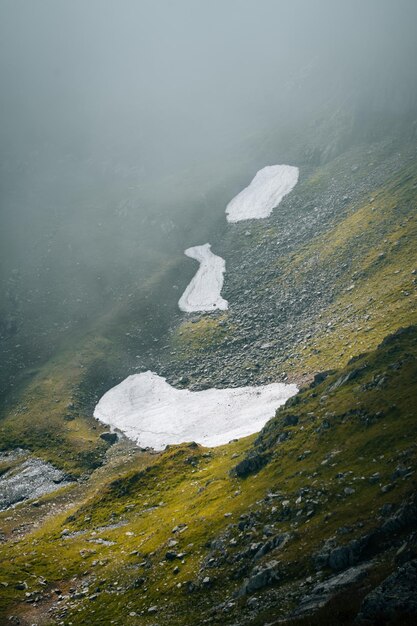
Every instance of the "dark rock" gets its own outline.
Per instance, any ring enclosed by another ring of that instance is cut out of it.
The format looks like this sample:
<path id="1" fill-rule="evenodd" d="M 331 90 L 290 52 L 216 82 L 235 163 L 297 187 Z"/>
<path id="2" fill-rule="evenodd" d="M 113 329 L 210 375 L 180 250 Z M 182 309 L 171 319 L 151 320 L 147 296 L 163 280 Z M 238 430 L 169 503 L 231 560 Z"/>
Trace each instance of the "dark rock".
<path id="1" fill-rule="evenodd" d="M 402 504 L 396 513 L 385 521 L 381 528 L 382 533 L 390 534 L 410 527 L 415 527 L 417 524 L 417 496 L 413 496 L 412 498 Z"/>
<path id="2" fill-rule="evenodd" d="M 241 560 L 252 559 L 254 556 L 262 546 L 262 542 L 253 542 L 244 550 L 235 555 L 234 559 L 237 561 Z"/>
<path id="3" fill-rule="evenodd" d="M 264 543 L 257 551 L 253 557 L 255 561 L 259 559 L 271 551 L 275 549 L 284 547 L 291 537 L 290 533 L 284 533 L 278 535 Z"/>
<path id="4" fill-rule="evenodd" d="M 278 565 L 278 561 L 272 561 L 264 566 L 258 568 L 254 568 L 251 575 L 244 583 L 238 592 L 238 596 L 243 597 L 241 596 L 247 595 L 263 588 L 279 580 Z"/>
<path id="5" fill-rule="evenodd" d="M 105 432 L 100 435 L 100 438 L 111 445 L 112 445 L 116 443 L 118 439 L 118 437 L 117 433 L 111 433 Z"/>
<path id="6" fill-rule="evenodd" d="M 285 441 L 290 438 L 290 434 L 286 431 L 284 431 L 279 434 L 276 439 L 276 443 L 281 443 Z"/>
<path id="7" fill-rule="evenodd" d="M 316 373 L 313 380 L 310 384 L 310 388 L 314 388 L 320 384 L 325 380 L 331 375 L 335 373 L 335 370 L 327 370 L 327 371 Z M 288 401 L 287 403 L 286 407 L 287 405 L 288 407 Z"/>
<path id="8" fill-rule="evenodd" d="M 338 388 L 347 383 L 358 378 L 363 371 L 363 369 L 361 368 L 357 368 L 352 370 L 346 374 L 345 374 L 341 376 L 329 387 L 329 391 L 334 391 Z"/>
<path id="9" fill-rule="evenodd" d="M 287 415 L 283 420 L 283 425 L 286 426 L 294 426 L 298 424 L 299 420 L 298 416 L 294 415 Z"/>
<path id="10" fill-rule="evenodd" d="M 356 555 L 359 550 L 355 550 L 350 543 L 348 546 L 338 547 L 331 551 L 328 560 L 328 566 L 334 571 L 341 571 L 353 565 L 357 557 Z"/>
<path id="11" fill-rule="evenodd" d="M 334 546 L 334 540 L 326 543 L 321 551 L 314 556 L 314 561 L 317 570 L 325 567 L 329 567 L 336 572 L 346 569 L 357 563 L 360 559 L 363 550 L 367 542 L 367 538 L 362 538 L 362 540 L 354 540 L 343 546 Z"/>
<path id="12" fill-rule="evenodd" d="M 185 459 L 184 463 L 191 466 L 195 467 L 198 465 L 199 461 L 199 457 L 197 456 L 190 456 Z"/>
<path id="13" fill-rule="evenodd" d="M 408 472 L 407 468 L 403 466 L 399 465 L 393 473 L 391 477 L 392 480 L 396 480 L 405 476 Z"/>
<path id="14" fill-rule="evenodd" d="M 381 343 L 379 347 L 387 346 L 395 343 L 399 337 L 405 337 L 409 336 L 412 337 L 415 332 L 415 326 L 410 326 L 406 327 L 402 327 L 398 329 L 398 330 L 391 334 L 386 336 Z"/>
<path id="15" fill-rule="evenodd" d="M 380 511 L 379 511 L 382 517 L 387 517 L 393 511 L 394 507 L 394 505 L 390 503 L 385 503 L 380 509 Z"/>
<path id="16" fill-rule="evenodd" d="M 180 523 L 174 527 L 171 532 L 175 534 L 175 533 L 182 532 L 187 529 L 187 525 L 184 523 Z"/>
<path id="17" fill-rule="evenodd" d="M 392 536 L 408 529 L 414 529 L 417 525 L 417 496 L 413 496 L 402 504 L 396 513 L 387 519 L 382 525 L 371 532 L 357 539 L 353 540 L 344 546 L 335 546 L 334 540 L 328 540 L 324 545 L 320 552 L 316 553 L 313 558 L 316 569 L 320 569 L 325 567 L 329 567 L 335 571 L 340 571 L 361 561 L 368 559 L 381 552 L 388 545 L 392 543 Z M 386 510 L 391 510 L 387 505 Z"/>
<path id="18" fill-rule="evenodd" d="M 311 614 L 323 607 L 337 594 L 341 591 L 363 580 L 372 565 L 368 563 L 363 565 L 351 568 L 316 585 L 308 595 L 304 596 L 298 608 L 290 615 L 294 617 Z"/>
<path id="19" fill-rule="evenodd" d="M 389 483 L 387 484 L 382 486 L 381 488 L 381 492 L 385 494 L 392 490 L 394 487 L 395 486 L 391 483 Z"/>
<path id="20" fill-rule="evenodd" d="M 409 545 L 407 541 L 400 546 L 395 555 L 395 563 L 398 565 L 402 565 L 412 560 L 417 558 L 417 546 Z"/>
<path id="21" fill-rule="evenodd" d="M 137 589 L 141 587 L 145 582 L 145 578 L 143 577 L 138 577 L 130 584 L 129 589 Z"/>
<path id="22" fill-rule="evenodd" d="M 295 395 L 297 396 L 294 396 L 288 400 L 287 401 L 284 406 L 286 407 L 284 408 L 289 408 L 297 405 L 300 401 L 299 396 Z"/>
<path id="23" fill-rule="evenodd" d="M 406 625 L 417 624 L 417 559 L 402 566 L 368 594 L 363 601 L 359 612 L 355 621 L 356 625 L 370 626 L 376 624 L 385 624 L 389 622 Z"/>
<path id="24" fill-rule="evenodd" d="M 196 584 L 192 581 L 185 581 L 184 584 L 184 586 L 187 592 L 189 593 L 193 593 L 197 588 Z"/>
<path id="25" fill-rule="evenodd" d="M 265 454 L 261 454 L 254 452 L 238 463 L 232 471 L 233 474 L 239 477 L 244 478 L 258 471 L 268 463 L 269 456 Z"/>

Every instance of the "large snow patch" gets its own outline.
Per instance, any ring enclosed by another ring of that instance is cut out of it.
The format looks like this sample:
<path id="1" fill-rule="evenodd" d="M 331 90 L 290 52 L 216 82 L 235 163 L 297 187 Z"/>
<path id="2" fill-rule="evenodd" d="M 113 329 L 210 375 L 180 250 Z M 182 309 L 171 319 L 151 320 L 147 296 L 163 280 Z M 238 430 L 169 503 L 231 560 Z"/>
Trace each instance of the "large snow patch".
<path id="1" fill-rule="evenodd" d="M 297 167 L 286 165 L 275 165 L 271 166 L 267 166 L 258 171 L 248 187 L 244 189 L 236 196 L 231 200 L 226 209 L 227 220 L 230 222 L 237 222 L 243 220 L 265 218 L 271 214 L 273 209 L 277 207 L 282 200 L 294 187 L 298 183 L 299 171 Z"/>
<path id="2" fill-rule="evenodd" d="M 217 309 L 224 310 L 228 309 L 228 302 L 222 298 L 220 294 L 223 284 L 223 275 L 225 271 L 225 263 L 224 259 L 212 253 L 210 244 L 206 244 L 185 249 L 185 255 L 198 261 L 200 266 L 197 272 L 185 290 L 178 303 L 180 309 L 185 312 L 210 311 Z"/>
<path id="3" fill-rule="evenodd" d="M 157 450 L 163 449 L 166 445 L 194 441 L 207 446 L 217 446 L 259 431 L 274 414 L 277 407 L 283 404 L 299 390 L 294 384 L 273 383 L 265 386 L 224 389 L 212 389 L 194 392 L 187 390 L 178 390 L 167 383 L 165 379 L 152 372 L 146 372 L 130 376 L 118 385 L 108 391 L 99 401 L 93 415 L 102 422 L 120 430 L 143 447 L 151 447 Z"/>

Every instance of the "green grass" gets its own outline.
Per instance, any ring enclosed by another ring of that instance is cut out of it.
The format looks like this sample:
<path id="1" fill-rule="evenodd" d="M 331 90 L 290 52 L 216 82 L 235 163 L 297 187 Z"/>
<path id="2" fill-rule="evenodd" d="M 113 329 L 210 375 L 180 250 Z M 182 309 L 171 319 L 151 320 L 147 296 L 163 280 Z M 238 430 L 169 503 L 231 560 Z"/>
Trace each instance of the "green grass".
<path id="1" fill-rule="evenodd" d="M 83 471 L 94 469 L 100 463 L 107 446 L 98 436 L 105 429 L 96 423 L 79 407 L 74 394 L 84 374 L 84 358 L 87 352 L 90 359 L 105 351 L 104 342 L 84 341 L 77 352 L 73 347 L 63 352 L 53 359 L 29 382 L 18 403 L 10 408 L 7 415 L 0 423 L 0 431 L 1 449 L 10 449 L 16 447 L 27 449 L 44 459 L 49 461 L 75 475 L 79 474 Z M 73 419 L 67 420 L 68 415 Z"/>
<path id="2" fill-rule="evenodd" d="M 370 194 L 363 204 L 353 209 L 330 230 L 308 243 L 284 265 L 281 280 L 299 281 L 300 289 L 315 280 L 315 275 L 325 269 L 332 278 L 332 285 L 336 294 L 331 304 L 321 311 L 318 318 L 311 317 L 312 338 L 302 350 L 295 345 L 293 355 L 285 363 L 286 370 L 295 376 L 345 365 L 353 356 L 376 347 L 386 335 L 401 327 L 417 322 L 417 274 L 417 255 L 415 243 L 417 236 L 417 217 L 414 209 L 417 183 L 417 168 L 413 164 L 387 185 Z"/>
<path id="3" fill-rule="evenodd" d="M 179 357 L 185 358 L 190 354 L 197 354 L 211 349 L 215 349 L 228 338 L 228 333 L 233 333 L 233 330 L 227 322 L 228 317 L 227 314 L 218 314 L 214 316 L 204 316 L 197 320 L 185 320 L 175 328 L 171 341 L 173 349 L 177 350 Z"/>
<path id="4" fill-rule="evenodd" d="M 210 608 L 232 596 L 241 583 L 231 559 L 210 570 L 211 587 L 188 594 L 187 582 L 202 580 L 200 568 L 209 551 L 208 542 L 218 536 L 237 537 L 237 547 L 227 544 L 230 558 L 239 551 L 242 540 L 234 525 L 242 514 L 256 510 L 259 524 L 252 541 L 262 540 L 262 524 L 274 522 L 276 532 L 291 531 L 292 539 L 278 555 L 285 585 L 297 587 L 297 580 L 312 569 L 312 554 L 343 525 L 354 528 L 346 541 L 374 527 L 378 511 L 385 502 L 398 503 L 416 488 L 415 479 L 392 481 L 391 476 L 399 462 L 416 468 L 417 332 L 415 327 L 376 348 L 390 332 L 417 322 L 415 273 L 417 268 L 415 203 L 417 170 L 413 164 L 384 186 L 345 211 L 326 232 L 280 261 L 282 280 L 294 281 L 307 289 L 317 271 L 326 270 L 336 291 L 332 303 L 309 320 L 312 337 L 303 349 L 296 345 L 284 366 L 289 377 L 311 377 L 316 371 L 337 370 L 318 386 L 304 390 L 277 413 L 260 434 L 210 450 L 183 444 L 156 456 L 116 447 L 109 451 L 98 435 L 105 429 L 90 418 L 95 397 L 133 365 L 142 341 L 150 343 L 160 327 L 166 332 L 177 295 L 170 291 L 170 307 L 154 306 L 171 287 L 180 261 L 167 262 L 150 280 L 143 302 L 140 297 L 105 316 L 91 333 L 77 339 L 35 374 L 0 424 L 1 450 L 20 446 L 77 476 L 90 474 L 89 480 L 40 499 L 39 510 L 25 504 L 0 514 L 0 523 L 9 540 L 0 546 L 0 590 L 0 621 L 26 612 L 25 592 L 15 589 L 15 581 L 26 580 L 30 592 L 81 586 L 89 580 L 91 593 L 100 588 L 98 600 L 81 597 L 70 606 L 64 624 L 151 624 L 157 623 L 182 626 L 200 623 L 201 617 L 209 615 Z M 214 350 L 234 334 L 227 312 L 182 322 L 174 331 L 169 344 L 180 359 Z M 253 451 L 267 455 L 269 462 L 258 472 L 243 480 L 233 475 L 235 465 Z M 304 184 L 302 197 L 323 188 L 338 171 L 338 162 L 318 168 Z M 293 514 L 283 518 L 264 497 L 269 491 L 280 492 L 290 501 Z M 184 563 L 165 559 L 169 538 L 179 542 L 175 549 L 186 553 Z M 312 489 L 311 502 L 295 503 L 302 487 Z M 241 600 L 229 615 L 222 615 L 222 623 L 236 623 Z M 146 330 L 142 338 L 130 333 L 133 319 Z M 291 414 L 300 418 L 297 426 L 284 426 L 284 419 Z M 393 567 L 387 561 L 375 575 L 375 581 Z M 187 530 L 176 536 L 171 532 L 174 526 L 187 523 Z M 356 376 L 336 387 L 337 380 L 358 369 Z M 284 364 L 271 361 L 272 377 Z M 372 484 L 368 477 L 379 471 L 381 482 Z M 155 603 L 160 608 L 157 617 L 147 612 Z M 273 611 L 291 609 L 291 599 Z M 254 237 L 275 237 L 274 232 L 256 233 Z M 72 403 L 75 420 L 65 420 Z M 342 490 L 349 485 L 356 491 L 347 497 Z M 61 535 L 63 529 L 76 534 L 68 540 Z M 392 483 L 392 490 L 383 494 L 381 485 Z M 146 579 L 139 589 L 133 585 L 140 576 Z M 277 437 L 285 431 L 290 435 L 279 444 Z M 108 545 L 90 541 L 99 538 L 113 543 Z M 6 462 L 0 468 L 1 473 L 11 466 Z M 244 238 L 242 246 L 254 244 Z M 128 616 L 134 610 L 142 617 Z M 343 480 L 335 476 L 349 472 Z M 40 527 L 32 526 L 36 516 Z M 265 615 L 265 622 L 277 615 Z M 178 563 L 179 574 L 172 573 Z"/>
<path id="5" fill-rule="evenodd" d="M 210 590 L 190 595 L 183 590 L 187 581 L 199 579 L 199 567 L 208 552 L 207 542 L 224 532 L 227 526 L 253 507 L 267 523 L 271 518 L 270 506 L 263 504 L 267 491 L 280 490 L 293 505 L 301 488 L 307 485 L 316 491 L 313 518 L 291 516 L 288 520 L 274 519 L 277 532 L 289 530 L 295 535 L 280 556 L 288 581 L 295 580 L 311 568 L 311 555 L 325 538 L 342 526 L 354 525 L 359 519 L 363 524 L 348 539 L 373 527 L 378 510 L 384 502 L 399 502 L 415 487 L 415 481 L 398 480 L 390 493 L 382 494 L 380 485 L 369 483 L 369 477 L 379 470 L 382 484 L 389 483 L 391 474 L 405 453 L 406 463 L 415 466 L 417 425 L 416 418 L 417 330 L 413 328 L 387 342 L 376 351 L 360 358 L 343 370 L 335 373 L 318 386 L 301 392 L 295 404 L 282 408 L 257 439 L 255 446 L 270 450 L 272 460 L 257 475 L 244 479 L 233 477 L 229 472 L 254 444 L 254 436 L 212 450 L 186 445 L 172 447 L 162 454 L 142 459 L 142 465 L 115 468 L 110 479 L 100 481 L 99 488 L 87 489 L 85 499 L 73 508 L 46 521 L 41 528 L 18 542 L 2 547 L 5 559 L 0 567 L 0 580 L 11 583 L 3 593 L 3 611 L 21 599 L 23 593 L 13 589 L 12 581 L 27 580 L 32 591 L 38 588 L 37 578 L 44 575 L 53 587 L 69 580 L 74 587 L 94 575 L 94 589 L 100 579 L 117 582 L 123 591 L 120 595 L 102 592 L 99 601 L 80 600 L 70 616 L 72 624 L 95 623 L 135 624 L 135 619 L 127 616 L 127 608 L 137 612 L 144 611 L 143 624 L 151 624 L 153 619 L 146 609 L 157 603 L 165 624 L 198 623 L 200 613 L 240 586 L 233 579 L 233 567 L 225 564 L 208 572 L 214 581 Z M 168 539 L 173 538 L 172 528 L 181 523 L 187 524 L 187 530 L 175 537 L 179 542 L 175 549 L 187 552 L 179 573 L 173 575 L 174 564 L 165 560 Z M 289 428 L 292 437 L 277 445 L 276 436 L 285 429 L 283 419 L 294 412 L 300 417 L 298 425 Z M 358 376 L 331 391 L 337 380 L 354 370 L 359 370 Z M 131 588 L 139 575 L 147 579 L 140 591 Z M 108 546 L 89 542 L 96 536 L 116 543 Z M 344 486 L 354 486 L 355 495 L 347 497 L 342 494 Z M 336 472 L 352 472 L 345 481 L 336 480 Z M 72 539 L 62 539 L 63 529 L 79 534 Z M 127 524 L 112 529 L 96 530 L 119 521 Z M 382 388 L 375 385 L 382 375 L 386 378 Z M 327 419 L 331 427 L 323 430 L 318 427 Z M 145 569 L 138 564 L 146 560 L 152 565 Z M 311 451 L 303 460 L 298 460 L 305 450 Z"/>
<path id="6" fill-rule="evenodd" d="M 154 337 L 166 330 L 172 311 L 168 308 L 158 307 L 155 314 L 155 305 L 172 286 L 173 277 L 178 275 L 178 258 L 160 264 L 144 285 L 140 293 L 126 303 L 115 306 L 111 313 L 107 313 L 93 323 L 91 327 L 73 335 L 59 350 L 56 355 L 34 373 L 16 395 L 17 399 L 5 406 L 0 421 L 0 451 L 21 447 L 65 470 L 75 477 L 93 470 L 101 464 L 108 446 L 98 437 L 106 428 L 94 420 L 92 416 L 95 405 L 102 395 L 126 376 L 126 372 L 131 371 L 138 362 L 136 355 L 141 355 L 148 344 L 153 342 Z M 144 332 L 137 338 L 132 332 L 132 319 Z"/>

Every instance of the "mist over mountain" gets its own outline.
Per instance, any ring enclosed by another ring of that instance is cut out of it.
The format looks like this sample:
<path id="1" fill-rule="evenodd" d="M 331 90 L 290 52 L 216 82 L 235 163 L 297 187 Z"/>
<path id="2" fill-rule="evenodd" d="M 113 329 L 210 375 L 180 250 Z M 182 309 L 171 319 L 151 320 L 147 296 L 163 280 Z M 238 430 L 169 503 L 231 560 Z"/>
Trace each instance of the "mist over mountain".
<path id="1" fill-rule="evenodd" d="M 284 623 L 299 626 L 402 626 L 416 623 L 416 468 L 417 259 L 416 255 L 417 123 L 417 2 L 405 0 L 0 0 L 0 599 L 0 620 L 23 625 L 94 624 L 196 626 L 207 623 L 239 626 Z"/>
<path id="2" fill-rule="evenodd" d="M 206 233 L 192 234 L 189 218 L 211 222 L 208 212 L 220 213 L 235 192 L 231 175 L 246 171 L 271 155 L 259 149 L 273 135 L 275 148 L 299 163 L 315 156 L 300 141 L 309 126 L 319 125 L 329 117 L 345 124 L 336 140 L 323 134 L 318 159 L 326 159 L 326 143 L 349 142 L 353 133 L 381 134 L 388 125 L 415 118 L 416 102 L 414 23 L 417 11 L 414 2 L 306 2 L 238 1 L 122 2 L 117 8 L 113 2 L 5 1 L 1 5 L 0 71 L 3 84 L 0 97 L 2 297 L 3 338 L 12 332 L 14 344 L 25 345 L 19 364 L 34 352 L 38 360 L 52 330 L 90 321 L 129 291 L 135 290 L 149 274 L 149 266 L 164 260 L 162 249 L 179 253 Z M 29 319 L 31 339 L 14 339 L 19 328 L 25 336 Z M 207 194 L 212 192 L 213 201 L 207 203 Z M 33 347 L 33 334 L 39 336 Z"/>
<path id="3" fill-rule="evenodd" d="M 117 9 L 112 2 L 56 2 L 45 0 L 39 3 L 11 2 L 2 2 L 2 149 L 28 158 L 32 150 L 41 151 L 47 146 L 64 156 L 67 152 L 78 158 L 124 159 L 151 172 L 171 171 L 218 152 L 248 132 L 271 125 L 285 129 L 291 120 L 315 113 L 328 103 L 366 105 L 374 110 L 407 111 L 415 105 L 414 55 L 415 51 L 414 22 L 416 7 L 412 1 L 323 2 L 313 3 L 300 0 L 288 3 L 263 0 L 256 7 L 249 0 L 222 2 L 135 2 L 124 0 Z"/>

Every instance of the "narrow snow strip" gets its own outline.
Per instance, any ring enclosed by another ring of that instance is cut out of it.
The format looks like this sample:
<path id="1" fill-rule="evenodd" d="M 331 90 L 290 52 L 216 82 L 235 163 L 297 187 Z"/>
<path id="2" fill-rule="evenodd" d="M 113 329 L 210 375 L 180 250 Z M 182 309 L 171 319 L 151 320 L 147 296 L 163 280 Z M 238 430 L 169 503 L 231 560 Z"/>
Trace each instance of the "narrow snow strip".
<path id="1" fill-rule="evenodd" d="M 197 272 L 185 290 L 178 303 L 180 309 L 185 312 L 210 311 L 217 309 L 224 310 L 228 309 L 228 302 L 222 298 L 220 294 L 223 284 L 223 275 L 225 271 L 225 263 L 224 259 L 212 253 L 210 243 L 189 248 L 185 251 L 185 255 L 198 261 L 200 266 Z"/>
<path id="2" fill-rule="evenodd" d="M 273 209 L 277 207 L 285 196 L 291 191 L 298 182 L 299 170 L 297 167 L 286 165 L 275 165 L 271 166 L 267 166 L 258 171 L 251 183 L 236 196 L 231 201 L 227 206 L 226 213 L 228 222 L 236 222 L 249 219 L 255 219 L 266 218 L 272 213 Z"/>
<path id="3" fill-rule="evenodd" d="M 163 449 L 166 445 L 194 441 L 207 446 L 216 446 L 224 444 L 235 438 L 240 438 L 259 431 L 274 414 L 277 407 L 283 404 L 298 391 L 297 386 L 278 383 L 257 387 L 248 387 L 225 389 L 212 389 L 195 392 L 187 390 L 178 390 L 167 383 L 166 379 L 148 371 L 143 373 L 130 376 L 103 396 L 95 407 L 94 416 L 102 422 L 120 430 L 143 447 L 151 447 L 157 450 Z"/>

